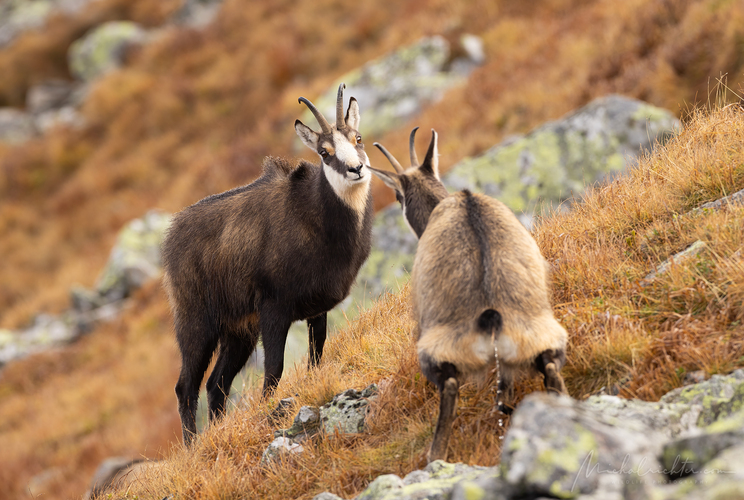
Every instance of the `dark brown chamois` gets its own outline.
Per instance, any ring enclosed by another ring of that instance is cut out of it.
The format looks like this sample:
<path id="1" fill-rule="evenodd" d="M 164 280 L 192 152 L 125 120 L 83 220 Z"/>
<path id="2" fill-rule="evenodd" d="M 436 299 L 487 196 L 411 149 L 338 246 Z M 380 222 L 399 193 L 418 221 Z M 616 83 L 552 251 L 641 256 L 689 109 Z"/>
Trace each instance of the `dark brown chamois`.
<path id="1" fill-rule="evenodd" d="M 501 370 L 499 387 L 510 400 L 514 371 L 524 367 L 533 368 L 543 374 L 546 390 L 566 394 L 564 382 L 559 372 L 565 361 L 566 331 L 554 318 L 549 298 L 548 265 L 531 235 L 503 203 L 481 194 L 473 194 L 466 190 L 449 195 L 438 176 L 437 136 L 434 130 L 424 163 L 419 166 L 414 149 L 415 128 L 410 136 L 411 168 L 404 171 L 396 159 L 381 146 L 375 143 L 392 163 L 396 173 L 372 169 L 387 185 L 394 189 L 409 224 L 420 239 L 413 266 L 411 281 L 414 318 L 417 322 L 417 349 L 422 372 L 440 391 L 440 411 L 432 444 L 427 457 L 429 461 L 445 458 L 456 410 L 460 382 L 470 374 L 483 373 L 493 364 L 497 347 Z"/>
<path id="2" fill-rule="evenodd" d="M 263 394 L 270 395 L 282 376 L 285 345 L 288 329 L 293 321 L 307 320 L 309 336 L 309 367 L 317 365 L 321 358 L 326 335 L 326 313 L 347 296 L 358 272 L 370 251 L 373 207 L 370 191 L 369 161 L 358 130 L 360 119 L 359 107 L 353 96 L 343 116 L 343 83 L 338 90 L 335 125 L 330 125 L 310 101 L 302 97 L 298 100 L 311 110 L 322 128 L 319 134 L 297 119 L 295 128 L 302 141 L 322 158 L 318 166 L 302 160 L 294 166 L 285 159 L 269 157 L 264 161 L 262 175 L 250 184 L 205 198 L 176 214 L 163 244 L 164 282 L 173 312 L 177 342 L 182 356 L 182 366 L 176 389 L 184 441 L 189 446 L 196 433 L 195 416 L 200 385 L 215 350 L 219 347 L 219 354 L 207 386 L 210 421 L 223 413 L 232 382 L 255 348 L 260 335 L 265 351 L 265 374 Z"/>

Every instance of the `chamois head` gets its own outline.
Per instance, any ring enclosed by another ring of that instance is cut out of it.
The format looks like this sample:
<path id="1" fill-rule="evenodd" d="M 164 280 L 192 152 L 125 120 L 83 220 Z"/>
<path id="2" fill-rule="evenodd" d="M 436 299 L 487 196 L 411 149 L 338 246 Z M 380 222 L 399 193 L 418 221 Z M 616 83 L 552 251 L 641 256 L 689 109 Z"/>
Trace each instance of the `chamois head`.
<path id="1" fill-rule="evenodd" d="M 362 186 L 369 187 L 370 175 L 365 170 L 369 165 L 369 160 L 364 148 L 361 135 L 358 131 L 360 120 L 359 106 L 355 98 L 351 97 L 346 115 L 343 114 L 343 91 L 346 85 L 342 83 L 338 88 L 336 108 L 336 122 L 332 126 L 314 105 L 304 97 L 299 97 L 299 102 L 306 104 L 317 120 L 321 128 L 320 134 L 298 120 L 295 121 L 295 130 L 305 145 L 320 155 L 325 175 L 334 190 L 342 200 L 353 207 L 360 197 L 357 189 Z"/>
<path id="2" fill-rule="evenodd" d="M 374 143 L 391 163 L 396 172 L 384 171 L 372 168 L 369 169 L 396 192 L 396 197 L 403 209 L 404 217 L 415 234 L 420 238 L 426 227 L 431 213 L 436 205 L 449 194 L 439 178 L 438 167 L 437 132 L 432 128 L 432 138 L 423 163 L 419 165 L 414 144 L 415 136 L 418 126 L 412 130 L 409 140 L 411 167 L 405 170 L 401 166 L 399 162 L 380 143 Z"/>

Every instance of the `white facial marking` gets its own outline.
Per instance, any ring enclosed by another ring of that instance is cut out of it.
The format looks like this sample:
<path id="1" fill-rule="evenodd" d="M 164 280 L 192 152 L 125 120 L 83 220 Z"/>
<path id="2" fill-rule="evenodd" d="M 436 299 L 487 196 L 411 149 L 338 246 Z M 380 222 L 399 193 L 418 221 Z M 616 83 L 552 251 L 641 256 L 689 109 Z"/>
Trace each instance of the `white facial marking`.
<path id="1" fill-rule="evenodd" d="M 361 179 L 355 180 L 350 179 L 348 175 L 342 175 L 330 166 L 323 164 L 323 170 L 327 179 L 334 191 L 344 203 L 350 207 L 361 216 L 366 207 L 370 184 L 371 175 L 367 172 Z"/>
<path id="2" fill-rule="evenodd" d="M 351 168 L 356 168 L 360 163 L 359 155 L 356 148 L 349 142 L 348 138 L 338 131 L 333 131 L 336 158 L 343 164 Z M 369 161 L 364 152 L 363 154 L 364 160 L 362 165 L 369 166 Z M 354 177 L 358 177 L 355 173 L 350 175 Z M 363 175 L 367 175 L 370 173 L 366 171 Z"/>

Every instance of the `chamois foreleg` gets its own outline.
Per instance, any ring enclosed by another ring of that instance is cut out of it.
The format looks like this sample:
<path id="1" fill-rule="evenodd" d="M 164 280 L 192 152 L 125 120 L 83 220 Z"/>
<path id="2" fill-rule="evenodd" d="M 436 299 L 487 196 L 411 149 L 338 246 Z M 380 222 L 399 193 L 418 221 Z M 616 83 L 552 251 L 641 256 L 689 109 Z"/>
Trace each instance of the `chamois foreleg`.
<path id="1" fill-rule="evenodd" d="M 196 412 L 198 403 L 199 389 L 205 373 L 209 365 L 213 353 L 217 346 L 217 337 L 208 325 L 195 322 L 176 321 L 176 336 L 182 359 L 182 365 L 178 381 L 175 388 L 178 402 L 178 408 L 181 421 L 184 443 L 189 446 L 196 434 Z"/>
<path id="2" fill-rule="evenodd" d="M 255 348 L 257 341 L 257 337 L 254 332 L 243 332 L 237 335 L 225 335 L 220 340 L 220 352 L 214 368 L 206 386 L 209 404 L 210 420 L 214 420 L 224 413 L 226 399 L 229 395 L 233 380 L 243 367 Z"/>
<path id="3" fill-rule="evenodd" d="M 283 372 L 285 344 L 291 322 L 287 315 L 277 307 L 265 307 L 261 309 L 259 316 L 259 326 L 262 340 L 265 352 L 263 396 L 266 397 L 273 393 L 281 378 Z"/>
<path id="4" fill-rule="evenodd" d="M 555 392 L 561 394 L 567 394 L 567 392 L 563 378 L 559 372 L 565 362 L 565 354 L 563 350 L 557 350 L 551 349 L 543 352 L 535 358 L 535 365 L 538 371 L 543 374 L 546 391 L 551 392 Z"/>
<path id="5" fill-rule="evenodd" d="M 321 359 L 326 338 L 327 326 L 327 313 L 323 313 L 315 317 L 307 319 L 309 346 L 309 350 L 308 369 L 318 365 Z"/>

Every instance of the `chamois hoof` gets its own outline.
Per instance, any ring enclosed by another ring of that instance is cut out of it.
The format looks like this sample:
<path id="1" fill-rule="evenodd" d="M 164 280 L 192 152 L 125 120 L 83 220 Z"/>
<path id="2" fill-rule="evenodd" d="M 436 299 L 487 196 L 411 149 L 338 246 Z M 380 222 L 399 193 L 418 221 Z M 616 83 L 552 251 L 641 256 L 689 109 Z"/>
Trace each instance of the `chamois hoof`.
<path id="1" fill-rule="evenodd" d="M 548 363 L 545 368 L 545 386 L 547 391 L 550 392 L 560 394 L 567 394 L 567 390 L 563 379 L 556 367 L 555 363 Z"/>

